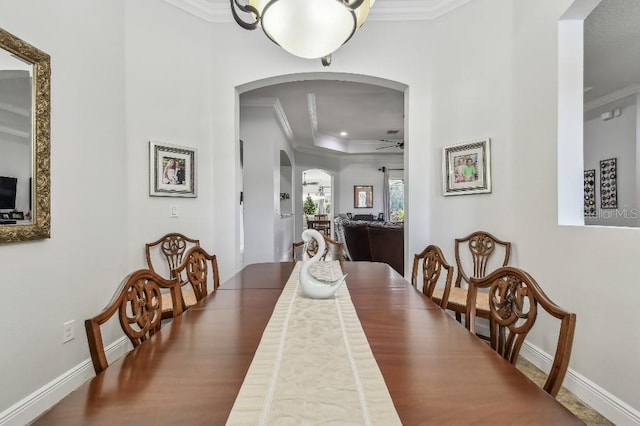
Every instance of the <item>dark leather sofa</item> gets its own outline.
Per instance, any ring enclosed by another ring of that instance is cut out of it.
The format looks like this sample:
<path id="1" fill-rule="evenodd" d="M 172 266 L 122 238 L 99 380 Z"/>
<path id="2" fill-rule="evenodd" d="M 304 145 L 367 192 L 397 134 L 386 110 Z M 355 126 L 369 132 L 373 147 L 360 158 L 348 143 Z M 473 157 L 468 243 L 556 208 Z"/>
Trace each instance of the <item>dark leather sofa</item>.
<path id="1" fill-rule="evenodd" d="M 370 261 L 387 263 L 400 274 L 404 276 L 404 228 L 403 224 L 395 224 L 384 222 L 377 222 L 346 220 L 342 220 L 341 224 L 343 227 L 346 245 L 352 261 Z"/>

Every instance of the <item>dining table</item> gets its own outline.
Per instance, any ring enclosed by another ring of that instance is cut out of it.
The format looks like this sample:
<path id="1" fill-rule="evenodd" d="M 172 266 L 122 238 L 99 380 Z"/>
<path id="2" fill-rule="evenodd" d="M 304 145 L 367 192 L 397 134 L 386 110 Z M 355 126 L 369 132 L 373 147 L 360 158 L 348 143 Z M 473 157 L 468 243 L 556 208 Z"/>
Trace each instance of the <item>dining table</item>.
<path id="1" fill-rule="evenodd" d="M 287 283 L 295 273 L 293 262 L 248 264 L 200 302 L 163 326 L 161 330 L 74 391 L 33 422 L 38 425 L 150 425 L 177 424 L 192 425 L 257 424 L 252 421 L 236 422 L 230 416 L 258 353 Z M 344 262 L 342 270 L 346 275 L 347 304 L 352 305 L 372 358 L 399 423 L 406 425 L 484 424 L 497 425 L 567 425 L 583 423 L 555 399 L 429 299 L 386 264 L 374 262 Z M 346 424 L 338 420 L 314 422 L 284 422 L 280 424 Z M 315 383 L 296 384 L 301 394 Z M 355 424 L 386 424 L 366 420 Z M 294 401 L 300 406 L 308 401 Z"/>

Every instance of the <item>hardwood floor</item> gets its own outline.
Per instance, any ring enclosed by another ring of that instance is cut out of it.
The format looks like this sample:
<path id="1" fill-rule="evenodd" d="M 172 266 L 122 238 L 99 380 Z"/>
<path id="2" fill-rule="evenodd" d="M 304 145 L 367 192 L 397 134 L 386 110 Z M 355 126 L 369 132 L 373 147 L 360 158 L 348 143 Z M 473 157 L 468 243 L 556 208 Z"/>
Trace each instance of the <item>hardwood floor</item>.
<path id="1" fill-rule="evenodd" d="M 560 390 L 557 396 L 557 400 L 574 414 L 588 425 L 598 426 L 603 425 L 614 425 L 614 424 L 563 387 Z M 537 383 L 541 386 L 546 379 L 546 374 L 532 364 L 521 356 L 520 356 L 515 367 L 519 369 L 533 381 Z"/>

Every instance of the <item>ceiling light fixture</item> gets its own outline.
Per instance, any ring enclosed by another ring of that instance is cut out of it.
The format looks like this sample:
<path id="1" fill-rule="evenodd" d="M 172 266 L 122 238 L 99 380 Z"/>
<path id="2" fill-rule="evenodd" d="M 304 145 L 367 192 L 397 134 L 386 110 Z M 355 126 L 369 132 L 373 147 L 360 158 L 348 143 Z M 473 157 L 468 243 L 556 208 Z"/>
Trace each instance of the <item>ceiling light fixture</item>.
<path id="1" fill-rule="evenodd" d="M 339 135 L 344 137 L 348 135 L 349 134 L 345 131 L 341 131 L 340 133 L 341 134 Z"/>
<path id="2" fill-rule="evenodd" d="M 320 58 L 324 67 L 331 64 L 331 54 L 350 39 L 358 28 L 364 23 L 375 0 L 244 0 L 245 4 L 241 4 L 239 0 L 230 0 L 231 8 L 234 19 L 243 29 L 254 30 L 260 25 L 268 38 L 288 52 L 301 58 L 314 59 Z M 240 18 L 238 11 L 251 15 L 252 20 L 247 22 Z"/>

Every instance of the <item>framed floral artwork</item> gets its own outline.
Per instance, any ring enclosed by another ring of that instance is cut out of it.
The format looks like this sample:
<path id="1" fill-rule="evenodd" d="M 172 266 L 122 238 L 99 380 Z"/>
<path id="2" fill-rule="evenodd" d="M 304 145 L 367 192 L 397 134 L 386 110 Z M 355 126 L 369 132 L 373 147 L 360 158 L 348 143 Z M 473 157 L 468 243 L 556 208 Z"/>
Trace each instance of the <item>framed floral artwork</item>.
<path id="1" fill-rule="evenodd" d="M 482 138 L 456 145 L 444 146 L 442 154 L 443 180 L 443 193 L 445 196 L 483 193 L 491 193 L 490 152 L 490 138 Z"/>
<path id="2" fill-rule="evenodd" d="M 150 167 L 149 186 L 149 192 L 150 196 L 174 197 L 196 197 L 196 149 L 187 147 L 172 145 L 151 141 L 149 144 L 149 163 Z"/>

